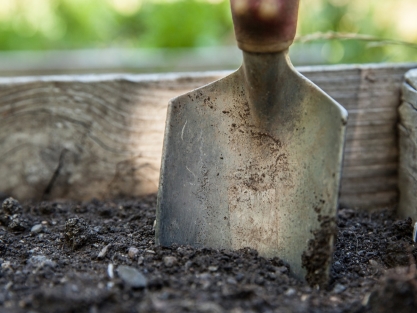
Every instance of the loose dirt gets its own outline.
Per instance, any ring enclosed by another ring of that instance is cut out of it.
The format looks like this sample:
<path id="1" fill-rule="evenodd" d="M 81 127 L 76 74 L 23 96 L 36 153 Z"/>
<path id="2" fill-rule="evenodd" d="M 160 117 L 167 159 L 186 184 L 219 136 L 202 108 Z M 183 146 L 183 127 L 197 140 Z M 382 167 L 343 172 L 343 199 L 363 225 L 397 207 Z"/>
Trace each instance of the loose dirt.
<path id="1" fill-rule="evenodd" d="M 61 201 L 21 204 L 8 199 L 0 212 L 0 311 L 9 313 L 74 312 L 234 312 L 417 312 L 417 276 L 415 268 L 417 249 L 411 239 L 412 233 L 411 220 L 396 220 L 390 209 L 368 214 L 345 208 L 340 208 L 337 224 L 337 237 L 331 272 L 331 281 L 326 289 L 300 282 L 289 276 L 289 267 L 278 258 L 266 259 L 259 256 L 255 250 L 223 251 L 179 246 L 168 248 L 154 246 L 155 195 L 140 199 L 122 199 L 110 201 L 71 202 Z"/>

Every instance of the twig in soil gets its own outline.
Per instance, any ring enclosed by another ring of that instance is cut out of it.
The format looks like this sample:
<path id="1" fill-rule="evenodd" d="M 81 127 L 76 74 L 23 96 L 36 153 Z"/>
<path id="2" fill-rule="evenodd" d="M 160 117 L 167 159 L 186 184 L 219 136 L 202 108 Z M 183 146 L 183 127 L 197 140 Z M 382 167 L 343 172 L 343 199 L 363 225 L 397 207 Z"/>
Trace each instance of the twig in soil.
<path id="1" fill-rule="evenodd" d="M 358 251 L 358 244 L 359 246 L 358 238 L 356 234 L 356 233 L 348 231 L 343 231 L 342 234 L 344 235 L 345 233 L 349 235 L 354 235 L 356 240 L 356 245 L 355 250 L 356 248 L 356 254 Z"/>
<path id="2" fill-rule="evenodd" d="M 356 253 L 358 253 L 358 247 L 359 243 L 358 238 L 356 234 L 357 233 L 353 233 L 355 237 L 356 241 Z"/>
<path id="3" fill-rule="evenodd" d="M 63 165 L 64 156 L 68 151 L 65 147 L 61 152 L 59 157 L 58 164 L 48 184 L 43 193 L 42 198 L 44 199 L 48 198 L 55 183 L 60 173 L 61 169 Z"/>

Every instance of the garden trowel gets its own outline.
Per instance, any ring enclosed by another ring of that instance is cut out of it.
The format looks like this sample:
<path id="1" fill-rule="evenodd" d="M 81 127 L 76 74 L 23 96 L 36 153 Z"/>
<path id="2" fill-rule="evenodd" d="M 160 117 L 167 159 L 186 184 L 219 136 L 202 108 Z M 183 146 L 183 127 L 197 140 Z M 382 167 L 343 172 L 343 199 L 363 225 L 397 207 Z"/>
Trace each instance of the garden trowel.
<path id="1" fill-rule="evenodd" d="M 238 47 L 243 51 L 243 65 L 235 72 L 224 78 L 171 100 L 168 109 L 157 207 L 156 242 L 164 247 L 175 244 L 222 249 L 237 249 L 248 247 L 255 249 L 264 257 L 278 257 L 288 263 L 293 274 L 313 285 L 323 285 L 327 281 L 332 252 L 347 111 L 294 69 L 288 56 L 288 49 L 295 35 L 299 0 L 230 0 Z"/>

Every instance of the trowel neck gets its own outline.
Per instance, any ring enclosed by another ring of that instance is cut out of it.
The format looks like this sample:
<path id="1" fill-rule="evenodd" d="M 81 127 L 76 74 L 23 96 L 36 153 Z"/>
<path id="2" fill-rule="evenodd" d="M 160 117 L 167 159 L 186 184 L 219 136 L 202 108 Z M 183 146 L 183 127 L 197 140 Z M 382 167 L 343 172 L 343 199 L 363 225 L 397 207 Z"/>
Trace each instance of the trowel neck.
<path id="1" fill-rule="evenodd" d="M 281 101 L 287 85 L 285 83 L 292 71 L 292 65 L 288 55 L 288 49 L 277 53 L 251 53 L 243 51 L 243 64 L 241 69 L 244 78 L 245 92 L 254 121 L 258 126 L 262 126 L 268 129 L 268 125 L 272 120 L 271 116 L 288 109 L 286 106 L 287 101 Z M 272 119 L 276 122 L 276 116 Z"/>

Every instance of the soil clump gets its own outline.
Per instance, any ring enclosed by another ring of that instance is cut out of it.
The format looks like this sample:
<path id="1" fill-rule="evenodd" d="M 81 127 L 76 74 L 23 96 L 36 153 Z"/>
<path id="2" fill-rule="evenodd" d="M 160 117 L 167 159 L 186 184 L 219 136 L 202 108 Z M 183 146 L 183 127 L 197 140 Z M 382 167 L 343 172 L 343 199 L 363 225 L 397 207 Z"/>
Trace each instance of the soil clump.
<path id="1" fill-rule="evenodd" d="M 152 195 L 144 198 L 86 202 L 54 201 L 20 204 L 7 199 L 0 212 L 0 311 L 8 313 L 32 312 L 36 313 L 157 312 L 358 312 L 417 312 L 417 276 L 415 267 L 417 248 L 412 239 L 411 219 L 396 220 L 391 209 L 372 213 L 340 208 L 337 223 L 337 236 L 329 286 L 323 288 L 298 281 L 289 275 L 289 267 L 278 258 L 264 259 L 254 250 L 246 248 L 236 251 L 192 248 L 187 246 L 161 247 L 154 245 L 154 228 L 156 197 Z"/>

